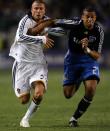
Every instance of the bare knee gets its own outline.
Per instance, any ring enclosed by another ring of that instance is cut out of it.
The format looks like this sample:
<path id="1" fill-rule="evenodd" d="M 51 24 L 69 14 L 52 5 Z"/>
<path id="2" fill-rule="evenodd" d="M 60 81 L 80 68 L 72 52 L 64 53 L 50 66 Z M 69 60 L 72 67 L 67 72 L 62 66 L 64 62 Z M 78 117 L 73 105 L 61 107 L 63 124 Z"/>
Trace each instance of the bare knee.
<path id="1" fill-rule="evenodd" d="M 64 94 L 65 98 L 69 99 L 70 97 L 71 99 L 72 95 L 68 90 L 64 89 Z"/>
<path id="2" fill-rule="evenodd" d="M 65 98 L 69 99 L 74 95 L 75 91 L 75 90 L 74 86 L 64 86 L 64 89 L 63 90 Z"/>
<path id="3" fill-rule="evenodd" d="M 35 92 L 33 98 L 34 96 L 34 99 L 38 101 L 42 101 L 43 97 L 43 93 L 39 91 L 37 92 Z"/>
<path id="4" fill-rule="evenodd" d="M 23 95 L 19 98 L 22 105 L 23 104 L 27 104 L 28 103 L 30 98 L 30 94 L 26 94 L 24 95 Z"/>
<path id="5" fill-rule="evenodd" d="M 94 97 L 96 90 L 96 86 L 92 85 L 91 85 L 87 87 L 86 86 L 85 93 L 85 94 L 87 97 L 92 99 Z"/>
<path id="6" fill-rule="evenodd" d="M 86 88 L 86 96 L 91 97 L 89 98 L 93 98 L 95 94 L 96 89 L 95 88 L 91 86 L 91 88 L 90 86 L 87 90 Z"/>
<path id="7" fill-rule="evenodd" d="M 33 97 L 36 103 L 38 103 L 38 104 L 42 101 L 45 89 L 44 86 L 45 85 L 41 82 L 37 82 L 35 86 L 34 94 Z"/>
<path id="8" fill-rule="evenodd" d="M 87 97 L 92 99 L 94 96 L 96 91 L 97 81 L 98 80 L 88 80 L 84 82 L 85 88 L 85 94 Z"/>

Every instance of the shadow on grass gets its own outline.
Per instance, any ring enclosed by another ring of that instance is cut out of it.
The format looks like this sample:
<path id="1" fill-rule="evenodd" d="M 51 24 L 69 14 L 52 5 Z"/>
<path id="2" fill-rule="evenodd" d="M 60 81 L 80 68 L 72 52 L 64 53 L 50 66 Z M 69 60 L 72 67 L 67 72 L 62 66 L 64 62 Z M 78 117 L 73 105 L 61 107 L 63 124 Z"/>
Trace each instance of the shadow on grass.
<path id="1" fill-rule="evenodd" d="M 106 124 L 99 124 L 101 125 L 97 124 L 89 124 L 85 125 L 87 124 L 81 125 L 80 125 L 77 127 L 68 127 L 70 126 L 66 124 L 62 125 L 64 124 L 60 125 L 55 125 L 57 124 L 53 125 L 48 125 L 46 126 L 42 125 L 38 125 L 34 126 L 36 125 L 32 126 L 34 128 L 38 128 L 47 129 L 45 128 L 54 129 L 60 129 L 58 130 L 62 129 L 66 129 L 64 130 L 69 129 L 74 129 L 72 128 L 78 129 L 82 129 L 82 131 L 83 131 L 84 128 L 84 130 L 88 129 L 92 130 L 99 129 L 99 130 L 110 129 L 110 124 L 108 123 Z"/>

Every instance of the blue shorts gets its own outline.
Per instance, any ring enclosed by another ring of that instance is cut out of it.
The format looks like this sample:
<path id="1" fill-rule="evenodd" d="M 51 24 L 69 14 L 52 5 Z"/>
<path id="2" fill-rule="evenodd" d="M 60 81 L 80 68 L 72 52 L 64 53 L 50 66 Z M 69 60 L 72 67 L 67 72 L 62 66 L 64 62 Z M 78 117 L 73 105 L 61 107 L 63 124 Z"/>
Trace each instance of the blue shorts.
<path id="1" fill-rule="evenodd" d="M 74 58 L 73 57 L 69 57 L 69 60 L 68 57 L 66 57 L 64 63 L 64 75 L 63 86 L 65 85 L 69 85 L 73 84 L 80 85 L 81 82 L 88 79 L 93 80 L 91 79 L 96 79 L 98 81 L 100 80 L 99 73 L 99 65 L 96 61 L 92 59 L 92 62 L 91 59 L 89 59 L 86 61 L 85 62 L 83 58 L 83 61 L 81 61 L 77 59 L 77 61 L 71 62 L 71 58 L 73 60 Z"/>

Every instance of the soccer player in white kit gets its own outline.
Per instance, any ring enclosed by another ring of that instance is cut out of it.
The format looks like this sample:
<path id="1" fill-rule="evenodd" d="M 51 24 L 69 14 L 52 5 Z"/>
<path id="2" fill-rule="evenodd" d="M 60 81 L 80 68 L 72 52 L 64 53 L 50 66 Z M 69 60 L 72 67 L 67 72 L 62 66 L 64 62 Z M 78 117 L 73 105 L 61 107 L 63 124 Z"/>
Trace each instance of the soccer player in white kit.
<path id="1" fill-rule="evenodd" d="M 10 50 L 10 56 L 14 57 L 15 61 L 13 65 L 12 71 L 13 83 L 13 87 L 15 91 L 16 96 L 20 99 L 21 103 L 24 104 L 28 103 L 30 99 L 30 93 L 32 88 L 34 90 L 31 103 L 30 104 L 29 108 L 28 108 L 26 113 L 22 119 L 20 123 L 20 126 L 25 127 L 30 127 L 29 120 L 32 115 L 37 109 L 39 107 L 40 101 L 41 103 L 45 90 L 46 92 L 47 86 L 47 76 L 48 72 L 47 63 L 45 57 L 43 53 L 43 45 L 47 47 L 47 48 L 51 48 L 54 44 L 53 45 L 53 40 L 44 35 L 40 35 L 38 34 L 33 36 L 28 34 L 28 32 L 41 22 L 43 20 L 47 19 L 47 17 L 45 15 L 45 3 L 41 0 L 35 0 L 32 2 L 31 11 L 31 15 L 28 14 L 26 15 L 20 20 L 18 28 L 16 33 L 15 40 Z M 49 24 L 51 25 L 51 21 Z"/>

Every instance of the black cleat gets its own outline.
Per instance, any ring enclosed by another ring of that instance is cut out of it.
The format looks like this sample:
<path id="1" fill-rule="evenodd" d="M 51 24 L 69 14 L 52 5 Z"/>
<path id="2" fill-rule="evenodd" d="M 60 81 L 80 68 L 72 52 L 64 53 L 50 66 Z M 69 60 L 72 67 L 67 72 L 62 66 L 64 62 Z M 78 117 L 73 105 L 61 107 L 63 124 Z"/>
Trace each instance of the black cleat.
<path id="1" fill-rule="evenodd" d="M 78 122 L 74 120 L 73 121 L 69 121 L 69 126 L 72 127 L 78 127 Z"/>
<path id="2" fill-rule="evenodd" d="M 78 127 L 78 123 L 76 119 L 73 117 L 71 117 L 69 121 L 69 126 L 72 127 Z"/>

